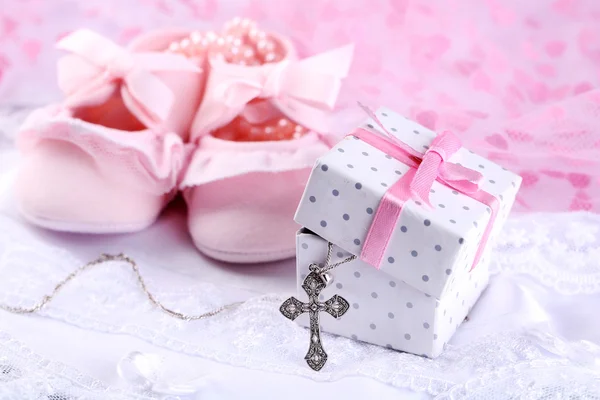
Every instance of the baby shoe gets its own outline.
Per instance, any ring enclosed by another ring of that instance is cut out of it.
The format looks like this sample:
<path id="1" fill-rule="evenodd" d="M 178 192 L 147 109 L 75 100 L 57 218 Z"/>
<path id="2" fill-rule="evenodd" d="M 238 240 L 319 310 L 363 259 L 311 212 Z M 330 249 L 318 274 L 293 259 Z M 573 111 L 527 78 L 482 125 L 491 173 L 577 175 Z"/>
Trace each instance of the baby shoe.
<path id="1" fill-rule="evenodd" d="M 67 97 L 61 104 L 48 106 L 34 111 L 24 123 L 18 137 L 18 145 L 24 155 L 16 183 L 17 203 L 23 216 L 34 224 L 54 230 L 94 233 L 114 233 L 140 230 L 153 223 L 166 203 L 175 195 L 188 152 L 184 146 L 194 114 L 199 106 L 204 80 L 199 65 L 204 61 L 165 51 L 172 42 L 187 36 L 190 32 L 173 30 L 159 31 L 137 37 L 126 49 L 89 30 L 78 30 L 58 42 L 58 48 L 70 52 L 58 61 L 58 85 Z"/>
<path id="2" fill-rule="evenodd" d="M 223 261 L 241 263 L 264 262 L 293 257 L 297 225 L 292 219 L 314 161 L 332 146 L 324 134 L 328 131 L 328 116 L 335 103 L 342 79 L 347 75 L 352 57 L 352 45 L 298 61 L 293 47 L 289 40 L 279 35 L 259 31 L 253 22 L 238 19 L 229 24 L 215 41 L 223 41 L 219 51 L 208 51 L 207 81 L 204 96 L 191 128 L 191 141 L 197 145 L 180 186 L 188 207 L 188 226 L 192 239 L 199 250 L 209 256 Z"/>

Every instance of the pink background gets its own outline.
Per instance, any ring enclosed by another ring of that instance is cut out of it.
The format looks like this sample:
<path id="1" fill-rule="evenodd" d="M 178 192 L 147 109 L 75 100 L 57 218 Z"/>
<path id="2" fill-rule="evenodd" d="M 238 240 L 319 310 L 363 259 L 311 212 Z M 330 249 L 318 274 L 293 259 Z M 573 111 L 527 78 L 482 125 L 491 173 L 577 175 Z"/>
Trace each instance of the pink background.
<path id="1" fill-rule="evenodd" d="M 350 42 L 356 43 L 355 63 L 340 100 L 340 107 L 352 107 L 357 99 L 373 106 L 384 104 L 401 112 L 436 130 L 450 129 L 461 136 L 468 147 L 521 174 L 525 178 L 517 208 L 526 211 L 600 210 L 600 3 L 596 0 L 452 0 L 438 1 L 416 0 L 225 0 L 3 0 L 0 9 L 0 106 L 34 106 L 57 100 L 60 96 L 54 78 L 57 53 L 52 47 L 57 38 L 77 28 L 88 26 L 124 44 L 140 32 L 159 27 L 180 26 L 201 30 L 220 29 L 223 22 L 237 15 L 257 19 L 262 27 L 289 35 L 304 55 Z"/>

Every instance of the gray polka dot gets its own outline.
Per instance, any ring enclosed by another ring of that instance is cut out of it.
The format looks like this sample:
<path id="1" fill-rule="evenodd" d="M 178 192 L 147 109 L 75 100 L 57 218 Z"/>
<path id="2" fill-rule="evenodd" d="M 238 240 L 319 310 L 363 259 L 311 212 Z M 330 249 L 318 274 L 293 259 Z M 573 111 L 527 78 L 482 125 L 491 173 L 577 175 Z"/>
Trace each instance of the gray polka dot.
<path id="1" fill-rule="evenodd" d="M 355 184 L 355 188 L 359 190 L 362 188 L 362 184 L 358 182 Z"/>
<path id="2" fill-rule="evenodd" d="M 328 169 L 328 165 L 324 164 L 321 166 L 321 170 L 323 171 L 327 171 Z"/>
<path id="3" fill-rule="evenodd" d="M 338 148 L 338 152 L 344 153 L 346 151 L 342 148 Z"/>
<path id="4" fill-rule="evenodd" d="M 456 224 L 456 220 L 452 219 L 450 219 L 449 222 L 453 224 Z"/>
<path id="5" fill-rule="evenodd" d="M 322 227 L 326 227 L 327 226 L 327 222 L 324 220 L 323 219 L 320 223 L 320 224 Z"/>
<path id="6" fill-rule="evenodd" d="M 436 193 L 434 189 L 430 189 L 430 193 Z"/>
<path id="7" fill-rule="evenodd" d="M 464 238 L 459 238 L 458 242 L 460 243 L 458 244 L 463 244 L 464 242 Z"/>
<path id="8" fill-rule="evenodd" d="M 359 304 L 357 303 L 353 303 L 353 305 L 352 305 L 354 309 L 358 309 L 359 308 Z"/>
<path id="9" fill-rule="evenodd" d="M 396 287 L 396 282 L 394 281 L 390 281 L 389 284 L 391 287 Z"/>
<path id="10" fill-rule="evenodd" d="M 361 276 L 360 272 L 356 271 L 355 273 L 354 271 L 354 275 L 356 278 L 360 278 Z"/>
<path id="11" fill-rule="evenodd" d="M 464 306 L 465 302 L 464 298 L 462 301 L 462 306 Z"/>
<path id="12" fill-rule="evenodd" d="M 420 132 L 417 130 L 413 130 L 413 133 L 418 135 Z"/>
<path id="13" fill-rule="evenodd" d="M 411 254 L 413 257 L 417 257 L 418 256 L 418 252 L 415 250 L 413 250 L 412 249 Z"/>
<path id="14" fill-rule="evenodd" d="M 309 199 L 310 202 L 315 203 L 316 201 L 316 200 L 315 196 L 310 196 Z"/>
<path id="15" fill-rule="evenodd" d="M 435 250 L 437 251 L 441 251 L 442 249 L 443 248 L 439 245 L 435 245 Z"/>
<path id="16" fill-rule="evenodd" d="M 430 326 L 429 323 L 425 322 L 424 321 L 423 326 L 425 329 L 429 329 Z"/>
<path id="17" fill-rule="evenodd" d="M 343 287 L 344 286 L 340 283 L 337 283 L 336 286 L 338 289 L 342 289 Z"/>
<path id="18" fill-rule="evenodd" d="M 435 334 L 433 336 L 434 340 L 437 340 L 438 336 L 439 335 Z"/>
<path id="19" fill-rule="evenodd" d="M 449 323 L 452 323 L 453 319 L 451 316 L 449 319 Z"/>
<path id="20" fill-rule="evenodd" d="M 401 228 L 400 228 L 402 232 L 405 232 L 403 233 L 407 232 L 407 227 L 405 226 L 401 226 Z"/>
<path id="21" fill-rule="evenodd" d="M 488 206 L 486 209 L 487 212 L 491 214 L 491 210 Z"/>
<path id="22" fill-rule="evenodd" d="M 371 296 L 376 299 L 377 297 L 378 299 L 378 294 L 375 292 L 373 292 L 372 291 Z"/>
<path id="23" fill-rule="evenodd" d="M 395 315 L 391 312 L 388 313 L 388 318 L 393 319 L 395 318 Z"/>
<path id="24" fill-rule="evenodd" d="M 304 243 L 301 245 L 303 249 L 308 249 L 308 244 L 306 243 Z"/>
<path id="25" fill-rule="evenodd" d="M 347 214 L 343 214 L 343 218 L 346 222 L 347 221 L 350 219 L 350 216 Z"/>
<path id="26" fill-rule="evenodd" d="M 516 183 L 515 182 L 511 182 L 512 186 L 515 187 L 516 187 Z"/>
<path id="27" fill-rule="evenodd" d="M 376 325 L 372 323 L 371 322 L 370 327 L 373 331 L 374 330 L 376 329 Z"/>
<path id="28" fill-rule="evenodd" d="M 415 201 L 415 204 L 419 205 L 419 206 L 423 204 L 419 201 Z"/>
<path id="29" fill-rule="evenodd" d="M 469 210 L 471 209 L 467 206 L 466 206 L 461 207 L 465 210 Z"/>
<path id="30" fill-rule="evenodd" d="M 373 214 L 373 209 L 369 207 L 369 208 L 366 209 L 366 212 L 369 214 Z"/>
<path id="31" fill-rule="evenodd" d="M 343 253 L 341 252 L 337 252 L 337 254 L 336 254 L 338 258 L 342 258 L 343 257 Z"/>
<path id="32" fill-rule="evenodd" d="M 406 305 L 407 308 L 413 308 L 413 304 L 411 302 L 407 302 Z"/>
<path id="33" fill-rule="evenodd" d="M 394 263 L 395 261 L 394 257 L 388 257 L 388 262 L 390 263 Z"/>
<path id="34" fill-rule="evenodd" d="M 379 170 L 375 167 L 371 167 L 371 170 L 375 172 Z"/>
<path id="35" fill-rule="evenodd" d="M 410 340 L 411 339 L 411 335 L 407 333 L 404 335 L 404 337 L 406 340 Z"/>
<path id="36" fill-rule="evenodd" d="M 429 279 L 428 275 L 424 275 L 423 274 L 422 279 L 424 282 L 428 282 L 429 280 Z"/>
<path id="37" fill-rule="evenodd" d="M 375 127 L 371 124 L 367 124 L 367 125 L 369 128 L 373 128 Z"/>
<path id="38" fill-rule="evenodd" d="M 503 195 L 501 194 L 498 196 L 500 200 L 503 200 Z"/>
<path id="39" fill-rule="evenodd" d="M 386 187 L 388 186 L 387 183 L 382 182 L 381 185 L 381 186 Z"/>
<path id="40" fill-rule="evenodd" d="M 353 241 L 355 245 L 360 245 L 361 243 L 362 242 L 358 239 L 354 239 L 354 241 Z"/>
<path id="41" fill-rule="evenodd" d="M 453 189 L 452 194 L 457 195 L 458 195 L 458 191 L 454 190 Z"/>
<path id="42" fill-rule="evenodd" d="M 386 344 L 385 347 L 389 349 L 393 349 L 392 345 L 390 344 Z"/>
<path id="43" fill-rule="evenodd" d="M 456 298 L 460 297 L 459 296 L 459 292 L 456 293 Z"/>
<path id="44" fill-rule="evenodd" d="M 424 225 L 426 226 L 430 226 L 431 222 L 430 220 L 426 219 L 424 221 Z"/>
<path id="45" fill-rule="evenodd" d="M 426 293 L 425 292 L 425 297 L 429 298 L 432 296 L 430 295 Z"/>
<path id="46" fill-rule="evenodd" d="M 392 126 L 391 131 L 396 132 L 397 132 L 397 128 L 393 127 Z"/>
<path id="47" fill-rule="evenodd" d="M 443 313 L 443 316 L 446 316 L 447 310 L 445 309 Z"/>
<path id="48" fill-rule="evenodd" d="M 450 269 L 446 269 L 446 271 L 445 271 L 447 275 L 451 275 L 452 274 L 452 270 Z"/>
<path id="49" fill-rule="evenodd" d="M 351 334 L 351 338 L 354 340 L 357 340 L 357 338 L 358 340 L 357 335 L 353 334 L 352 336 Z"/>
<path id="50" fill-rule="evenodd" d="M 355 167 L 351 164 L 347 164 L 347 167 L 351 169 Z"/>
<path id="51" fill-rule="evenodd" d="M 476 227 L 478 227 L 478 223 L 475 221 L 474 220 L 473 225 Z"/>
<path id="52" fill-rule="evenodd" d="M 484 169 L 485 168 L 484 165 L 480 164 L 477 166 L 481 169 Z"/>
<path id="53" fill-rule="evenodd" d="M 441 208 L 445 208 L 446 206 L 443 204 L 439 204 L 437 205 Z"/>
<path id="54" fill-rule="evenodd" d="M 495 180 L 489 180 L 490 183 L 495 184 Z"/>
<path id="55" fill-rule="evenodd" d="M 395 172 L 397 175 L 401 175 L 403 173 L 401 171 L 397 170 L 395 170 Z"/>
<path id="56" fill-rule="evenodd" d="M 336 189 L 335 188 L 332 192 L 333 195 L 335 196 L 339 196 L 339 191 Z"/>
<path id="57" fill-rule="evenodd" d="M 368 156 L 370 155 L 366 152 L 362 152 L 362 155 L 367 156 Z"/>
<path id="58" fill-rule="evenodd" d="M 385 117 L 389 116 L 388 115 L 387 113 L 383 112 L 381 112 L 381 115 Z"/>
<path id="59" fill-rule="evenodd" d="M 392 159 L 392 156 L 386 154 L 385 157 L 385 158 L 390 159 Z"/>

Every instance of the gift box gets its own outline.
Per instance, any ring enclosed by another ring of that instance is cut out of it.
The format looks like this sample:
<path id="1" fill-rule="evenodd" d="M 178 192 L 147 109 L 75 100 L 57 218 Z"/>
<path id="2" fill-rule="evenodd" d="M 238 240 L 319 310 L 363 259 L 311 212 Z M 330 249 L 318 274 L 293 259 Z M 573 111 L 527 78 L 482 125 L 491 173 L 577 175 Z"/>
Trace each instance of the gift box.
<path id="1" fill-rule="evenodd" d="M 457 279 L 454 289 L 439 299 L 424 293 L 402 281 L 380 271 L 363 261 L 357 259 L 337 267 L 332 273 L 333 279 L 318 297 L 323 302 L 337 294 L 349 302 L 349 310 L 338 319 L 325 315 L 320 318 L 321 330 L 327 332 L 370 343 L 433 358 L 440 354 L 451 337 L 473 306 L 486 286 L 489 278 L 488 261 L 483 261 L 469 274 L 464 275 Z M 303 229 L 297 233 L 297 278 L 299 299 L 305 301 L 306 294 L 301 286 L 309 271 L 309 265 L 313 263 L 322 265 L 328 250 L 328 242 L 307 229 Z M 350 253 L 334 245 L 332 261 L 337 262 L 346 259 Z M 308 314 L 302 314 L 295 321 L 306 327 L 310 327 Z"/>
<path id="2" fill-rule="evenodd" d="M 300 296 L 302 280 L 310 262 L 323 263 L 326 252 L 322 248 L 328 241 L 337 246 L 339 252 L 357 255 L 360 259 L 333 271 L 337 284 L 333 288 L 346 291 L 348 303 L 359 307 L 352 307 L 340 321 L 323 318 L 324 330 L 413 353 L 436 357 L 477 299 L 487 280 L 487 267 L 492 242 L 504 223 L 515 199 L 521 180 L 519 176 L 462 147 L 456 137 L 448 132 L 436 133 L 386 108 L 380 108 L 361 125 L 316 162 L 294 219 L 309 230 L 298 235 L 298 284 Z M 311 243 L 321 249 L 316 252 L 309 251 Z"/>

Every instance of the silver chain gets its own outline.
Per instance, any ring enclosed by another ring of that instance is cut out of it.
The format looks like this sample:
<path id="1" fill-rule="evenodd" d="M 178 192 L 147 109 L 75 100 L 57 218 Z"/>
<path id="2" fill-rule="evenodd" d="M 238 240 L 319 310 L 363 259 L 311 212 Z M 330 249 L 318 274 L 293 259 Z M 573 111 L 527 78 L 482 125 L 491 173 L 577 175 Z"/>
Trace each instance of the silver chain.
<path id="1" fill-rule="evenodd" d="M 95 260 L 91 261 L 75 270 L 55 286 L 51 294 L 45 296 L 35 305 L 29 308 L 21 307 L 16 307 L 0 304 L 0 309 L 13 313 L 20 314 L 30 314 L 38 311 L 51 301 L 65 285 L 83 272 L 97 265 L 113 261 L 121 261 L 127 263 L 132 268 L 143 291 L 150 302 L 164 312 L 175 318 L 187 321 L 205 319 L 216 315 L 224 311 L 234 308 L 243 304 L 245 302 L 236 302 L 225 305 L 205 313 L 197 315 L 189 315 L 169 309 L 160 302 L 154 296 L 148 289 L 145 282 L 140 273 L 137 263 L 130 257 L 122 253 L 115 255 L 103 254 Z M 322 274 L 340 265 L 354 260 L 357 257 L 353 255 L 337 263 L 330 264 L 333 250 L 333 244 L 328 242 L 328 252 L 325 263 L 323 268 L 319 268 L 319 273 Z"/>
<path id="2" fill-rule="evenodd" d="M 352 255 L 343 260 L 333 264 L 331 264 L 330 265 L 333 252 L 333 243 L 329 242 L 328 243 L 328 250 L 325 262 L 323 267 L 318 269 L 317 273 L 323 274 L 339 266 L 340 265 L 350 262 L 356 259 L 356 255 Z"/>
<path id="3" fill-rule="evenodd" d="M 72 280 L 83 272 L 97 265 L 112 261 L 121 261 L 129 264 L 134 272 L 143 291 L 146 295 L 151 303 L 164 312 L 176 318 L 187 321 L 194 320 L 198 320 L 211 317 L 229 309 L 234 308 L 244 303 L 242 302 L 237 302 L 229 304 L 199 315 L 187 315 L 170 309 L 157 300 L 148 289 L 145 282 L 140 273 L 137 263 L 131 258 L 121 253 L 116 255 L 103 254 L 98 258 L 80 267 L 71 273 L 64 279 L 56 285 L 50 295 L 45 295 L 40 302 L 30 308 L 16 307 L 0 304 L 0 309 L 13 313 L 20 314 L 30 314 L 38 311 L 51 301 L 63 287 L 67 283 Z"/>

